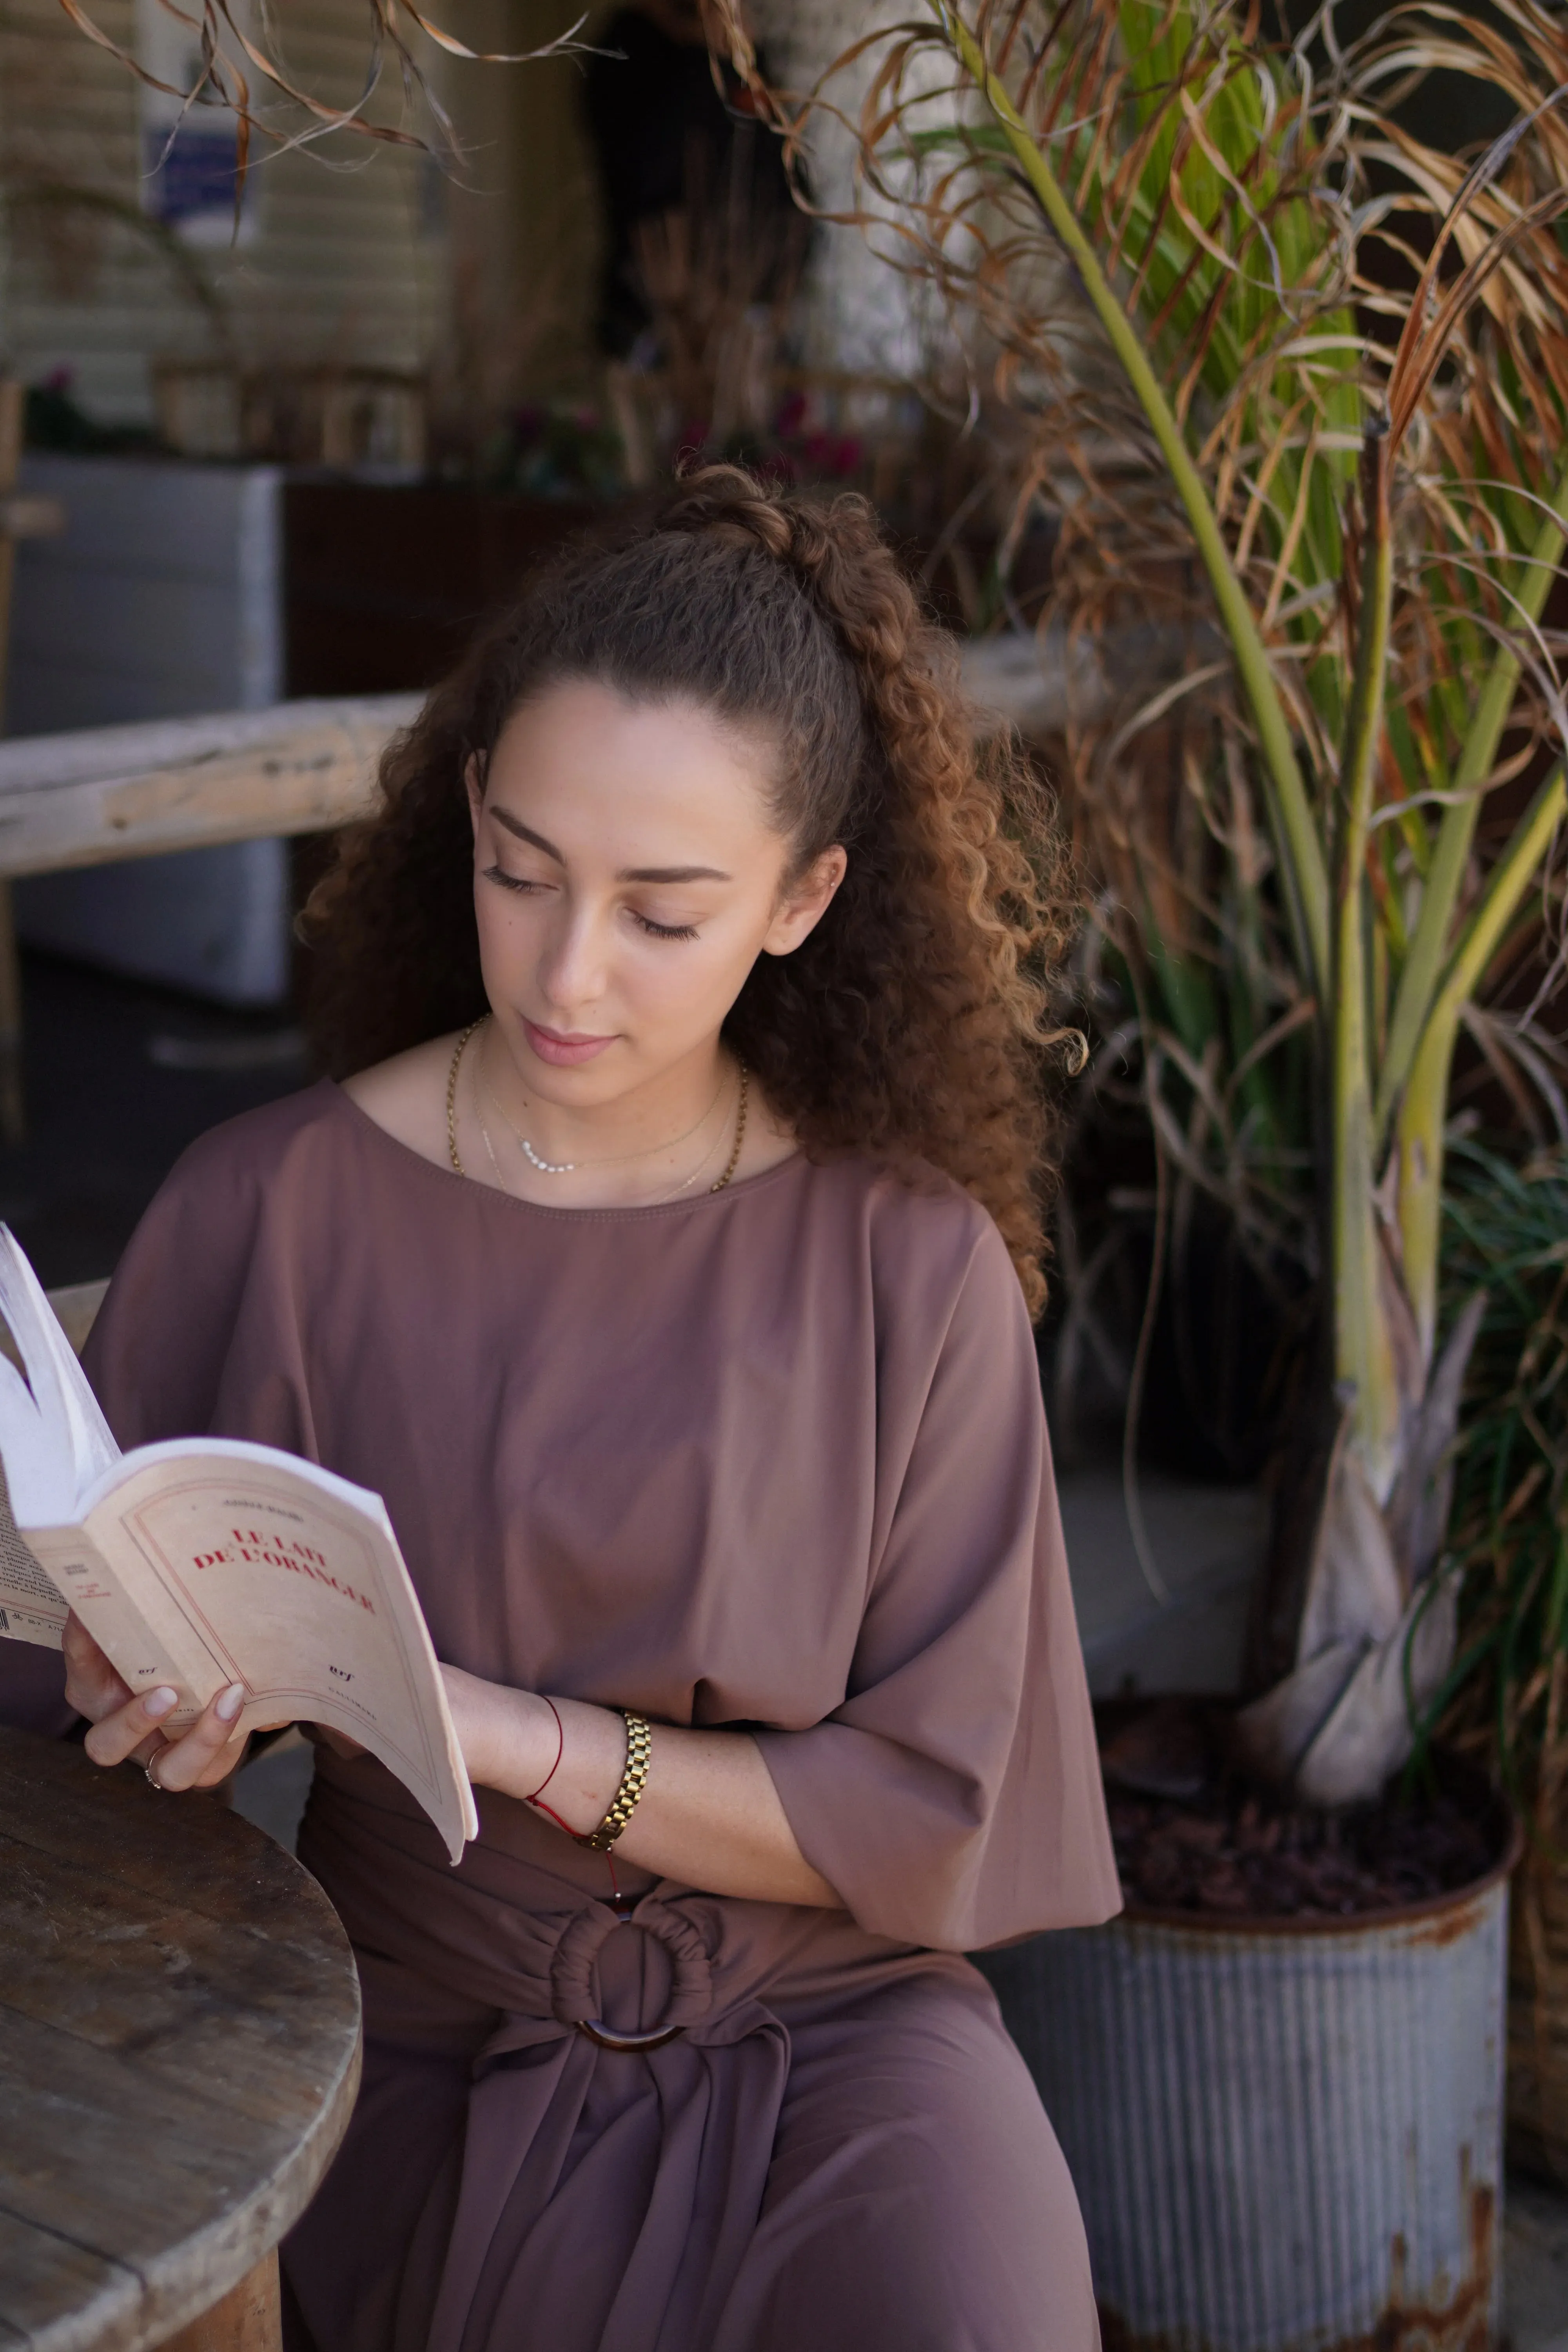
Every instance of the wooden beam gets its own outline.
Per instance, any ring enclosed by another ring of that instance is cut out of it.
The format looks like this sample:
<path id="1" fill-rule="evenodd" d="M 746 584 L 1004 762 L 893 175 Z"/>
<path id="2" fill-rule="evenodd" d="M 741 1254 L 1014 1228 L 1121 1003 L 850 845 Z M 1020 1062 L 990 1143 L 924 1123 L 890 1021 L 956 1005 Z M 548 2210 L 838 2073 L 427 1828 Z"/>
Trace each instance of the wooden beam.
<path id="1" fill-rule="evenodd" d="M 423 697 L 402 695 L 286 703 L 258 711 L 221 714 L 0 741 L 0 877 L 16 877 L 245 839 L 332 829 L 365 813 L 378 758 L 395 730 L 413 721 Z M 1036 732 L 1062 700 L 1030 642 L 1000 640 L 967 648 L 964 680 L 973 699 L 996 719 Z"/>
<path id="2" fill-rule="evenodd" d="M 1014 633 L 967 642 L 963 652 L 963 684 L 983 734 L 999 726 L 1015 728 L 1028 740 L 1038 741 L 1065 734 L 1070 722 L 1092 723 L 1103 717 L 1108 702 L 1107 686 L 1096 647 L 1083 640 L 1069 646 L 1059 629 L 1043 638 Z"/>
<path id="3" fill-rule="evenodd" d="M 378 760 L 392 734 L 416 716 L 422 697 L 404 695 L 289 703 L 267 709 L 0 742 L 0 877 L 42 873 L 227 842 L 331 829 L 365 813 Z"/>
<path id="4" fill-rule="evenodd" d="M 332 829 L 365 813 L 379 757 L 395 731 L 413 721 L 424 698 L 412 694 L 279 704 L 269 709 L 0 741 L 0 878 L 46 872 L 246 839 Z M 963 685 L 982 725 L 1012 724 L 1036 741 L 1106 715 L 1115 699 L 1179 672 L 1190 649 L 1171 631 L 1124 632 L 1109 668 L 1095 647 L 1069 646 L 1060 634 L 978 641 L 964 648 Z"/>

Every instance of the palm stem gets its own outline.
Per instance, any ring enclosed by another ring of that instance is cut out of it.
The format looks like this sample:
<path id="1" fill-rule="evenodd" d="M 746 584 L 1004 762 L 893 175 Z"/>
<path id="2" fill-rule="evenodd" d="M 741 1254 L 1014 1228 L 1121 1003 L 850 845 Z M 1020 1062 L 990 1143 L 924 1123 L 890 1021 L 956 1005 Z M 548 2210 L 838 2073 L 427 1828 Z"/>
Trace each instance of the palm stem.
<path id="1" fill-rule="evenodd" d="M 1405 1277 L 1426 1360 L 1430 1360 L 1436 1334 L 1445 1127 L 1451 1063 L 1459 1022 L 1532 878 L 1538 872 L 1568 801 L 1563 769 L 1560 763 L 1536 795 L 1500 861 L 1494 866 L 1446 973 L 1424 1028 L 1400 1105 L 1396 1139 L 1398 1163 L 1397 1216 L 1402 1241 Z"/>
<path id="2" fill-rule="evenodd" d="M 1359 633 L 1342 758 L 1341 844 L 1336 882 L 1334 985 L 1331 1008 L 1332 1188 L 1331 1240 L 1336 1379 L 1354 1391 L 1354 1432 L 1364 1467 L 1380 1501 L 1385 1499 L 1396 1472 L 1401 1401 L 1392 1340 L 1383 1306 L 1373 1178 L 1368 985 L 1365 964 L 1367 850 L 1383 713 L 1392 606 L 1393 566 L 1388 496 L 1390 445 L 1386 425 L 1379 419 L 1364 436 L 1362 477 L 1363 531 Z"/>
<path id="3" fill-rule="evenodd" d="M 1421 1042 L 1423 1027 L 1439 982 L 1451 924 L 1466 871 L 1483 793 L 1513 701 L 1521 665 L 1516 646 L 1506 643 L 1497 648 L 1478 699 L 1454 773 L 1452 789 L 1460 796 L 1445 812 L 1423 890 L 1421 907 L 1399 982 L 1377 1092 L 1373 1130 L 1380 1142 L 1386 1135 Z M 1549 501 L 1550 509 L 1523 562 L 1515 593 L 1520 626 L 1538 622 L 1568 538 L 1568 468 L 1565 465 Z"/>
<path id="4" fill-rule="evenodd" d="M 1234 656 L 1258 735 L 1267 780 L 1271 824 L 1296 920 L 1304 934 L 1304 957 L 1321 1001 L 1326 1000 L 1331 971 L 1330 897 L 1325 858 L 1293 743 L 1289 721 L 1256 618 L 1176 417 L 1088 236 L 1049 163 L 991 69 L 980 44 L 946 0 L 930 0 L 932 11 L 1003 131 L 1048 221 L 1079 270 L 1085 289 L 1153 433 L 1188 519 Z"/>

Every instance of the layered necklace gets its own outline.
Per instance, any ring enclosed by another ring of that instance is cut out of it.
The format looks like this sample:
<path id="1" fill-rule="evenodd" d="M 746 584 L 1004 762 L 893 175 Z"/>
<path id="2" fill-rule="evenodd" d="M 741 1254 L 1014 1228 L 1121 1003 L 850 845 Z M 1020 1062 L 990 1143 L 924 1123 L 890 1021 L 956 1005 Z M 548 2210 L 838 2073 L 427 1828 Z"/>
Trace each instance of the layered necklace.
<path id="1" fill-rule="evenodd" d="M 541 1155 L 517 1128 L 477 1069 L 474 1106 L 476 1118 L 499 1188 L 510 1192 L 479 1105 L 480 1086 L 529 1165 L 541 1175 L 556 1176 L 617 1164 L 677 1149 L 707 1124 L 723 1096 L 725 1080 L 700 1118 L 682 1134 L 663 1144 L 586 1162 L 552 1162 Z M 449 1160 L 456 1173 L 466 1176 L 457 1138 L 457 1101 L 458 1076 L 464 1053 L 473 1036 L 490 1016 L 487 1015 L 469 1024 L 458 1038 L 448 1073 L 446 1109 Z M 738 1164 L 745 1135 L 749 1093 L 749 1071 L 743 1060 L 739 1063 L 739 1091 L 735 1131 L 728 1163 L 708 1191 L 715 1193 L 730 1185 Z M 721 1129 L 690 1175 L 664 1198 L 674 1199 L 690 1189 L 708 1168 L 721 1139 Z"/>

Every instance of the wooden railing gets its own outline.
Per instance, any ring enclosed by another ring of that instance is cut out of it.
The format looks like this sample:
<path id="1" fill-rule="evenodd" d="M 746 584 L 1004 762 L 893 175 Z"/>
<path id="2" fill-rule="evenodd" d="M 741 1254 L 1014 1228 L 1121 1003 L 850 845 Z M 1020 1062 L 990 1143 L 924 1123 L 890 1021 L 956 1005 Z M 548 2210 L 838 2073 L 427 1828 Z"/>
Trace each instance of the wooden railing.
<path id="1" fill-rule="evenodd" d="M 262 710 L 153 722 L 0 741 L 0 875 L 12 877 L 258 837 L 333 829 L 364 812 L 379 757 L 392 734 L 416 716 L 421 697 L 402 695 L 280 704 Z"/>
<path id="2" fill-rule="evenodd" d="M 244 839 L 331 830 L 362 814 L 368 804 L 377 761 L 392 733 L 413 719 L 423 698 L 409 694 L 285 703 L 265 709 L 160 721 L 0 741 L 0 877 L 17 877 Z M 1092 723 L 1134 678 L 1145 688 L 1163 671 L 1179 672 L 1181 649 L 1143 630 L 1112 645 L 1117 675 L 1107 675 L 1100 649 L 1047 638 L 998 637 L 965 647 L 963 681 L 983 723 L 1011 724 L 1036 741 L 1061 734 L 1069 716 Z"/>

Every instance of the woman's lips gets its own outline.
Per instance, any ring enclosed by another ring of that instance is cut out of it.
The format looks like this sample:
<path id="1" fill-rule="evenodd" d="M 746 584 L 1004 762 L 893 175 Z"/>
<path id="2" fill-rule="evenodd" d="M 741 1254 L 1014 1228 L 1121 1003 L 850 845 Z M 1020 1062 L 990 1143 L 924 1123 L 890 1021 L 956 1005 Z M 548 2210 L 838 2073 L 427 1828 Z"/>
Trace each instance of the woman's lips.
<path id="1" fill-rule="evenodd" d="M 546 1064 L 554 1066 L 573 1066 L 591 1061 L 616 1041 L 613 1035 L 598 1036 L 558 1033 L 538 1026 L 524 1016 L 522 1024 L 531 1050 Z"/>

